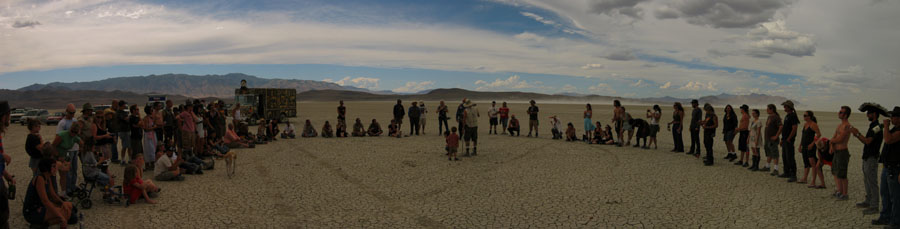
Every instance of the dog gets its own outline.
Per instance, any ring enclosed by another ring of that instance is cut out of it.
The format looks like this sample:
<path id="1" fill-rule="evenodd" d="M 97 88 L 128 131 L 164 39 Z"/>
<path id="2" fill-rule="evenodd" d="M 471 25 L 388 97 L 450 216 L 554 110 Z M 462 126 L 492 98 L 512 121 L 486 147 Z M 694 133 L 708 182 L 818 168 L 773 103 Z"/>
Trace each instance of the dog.
<path id="1" fill-rule="evenodd" d="M 229 178 L 231 178 L 235 175 L 236 159 L 237 157 L 235 152 L 233 151 L 229 151 L 231 152 L 226 153 L 224 157 L 226 164 L 226 173 Z"/>

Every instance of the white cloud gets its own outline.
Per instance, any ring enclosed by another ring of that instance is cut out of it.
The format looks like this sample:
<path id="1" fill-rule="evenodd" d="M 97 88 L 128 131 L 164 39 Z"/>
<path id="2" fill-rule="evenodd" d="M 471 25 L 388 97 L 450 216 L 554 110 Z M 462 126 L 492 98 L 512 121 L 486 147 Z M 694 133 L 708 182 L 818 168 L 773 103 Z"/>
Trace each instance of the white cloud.
<path id="1" fill-rule="evenodd" d="M 605 66 L 601 64 L 587 64 L 583 66 L 582 65 L 581 69 L 589 70 L 590 69 L 601 69 L 605 68 Z"/>
<path id="2" fill-rule="evenodd" d="M 337 84 L 341 86 L 350 86 L 360 88 L 373 90 L 378 88 L 380 79 L 377 78 L 361 77 L 352 78 L 348 76 L 340 80 L 336 81 L 327 78 L 322 81 L 331 82 Z"/>
<path id="3" fill-rule="evenodd" d="M 615 89 L 614 89 L 609 85 L 605 83 L 599 83 L 599 84 L 588 87 L 590 91 L 599 94 L 603 95 L 604 94 L 608 95 L 612 95 L 617 93 Z"/>
<path id="4" fill-rule="evenodd" d="M 410 81 L 411 82 L 407 82 L 404 86 L 397 88 L 393 89 L 394 92 L 407 93 L 414 93 L 422 91 L 429 89 L 434 85 L 434 81 L 424 81 L 420 82 Z"/>
<path id="5" fill-rule="evenodd" d="M 784 8 L 796 1 L 794 0 L 719 0 L 715 1 L 711 0 L 684 0 L 680 1 L 674 1 L 669 5 L 663 7 L 659 7 L 655 12 L 656 19 L 672 19 L 682 17 L 690 24 L 709 26 L 716 28 L 745 28 L 753 26 L 757 24 L 771 20 L 779 9 Z"/>
<path id="6" fill-rule="evenodd" d="M 551 25 L 557 25 L 557 23 L 551 20 L 543 18 L 543 17 L 533 13 L 527 12 L 520 12 L 521 15 L 531 18 L 535 20 L 544 24 Z"/>
<path id="7" fill-rule="evenodd" d="M 703 83 L 701 82 L 690 81 L 679 89 L 680 90 L 695 91 L 707 90 L 705 91 L 719 91 L 716 87 L 716 83 L 714 82 Z"/>
<path id="8" fill-rule="evenodd" d="M 666 83 L 658 88 L 662 89 L 667 89 L 671 87 L 671 82 L 666 82 Z"/>
<path id="9" fill-rule="evenodd" d="M 574 86 L 569 84 L 565 84 L 561 89 L 565 92 L 573 92 L 577 91 L 577 87 Z"/>
<path id="10" fill-rule="evenodd" d="M 783 19 L 771 22 L 763 23 L 756 28 L 750 31 L 747 36 L 751 41 L 748 55 L 756 57 L 768 58 L 777 53 L 798 57 L 811 56 L 816 52 L 816 43 L 812 35 L 800 33 L 788 30 Z"/>
<path id="11" fill-rule="evenodd" d="M 496 79 L 492 82 L 482 81 L 484 80 L 478 80 L 474 83 L 477 87 L 476 90 L 488 90 L 497 89 L 501 90 L 520 89 L 525 89 L 544 88 L 543 83 L 539 81 L 535 81 L 531 83 L 525 80 L 521 80 L 518 75 L 513 75 L 506 79 Z"/>
<path id="12" fill-rule="evenodd" d="M 638 81 L 632 84 L 630 84 L 630 86 L 635 87 L 644 87 L 648 86 L 647 84 L 643 82 L 643 79 L 639 79 Z"/>

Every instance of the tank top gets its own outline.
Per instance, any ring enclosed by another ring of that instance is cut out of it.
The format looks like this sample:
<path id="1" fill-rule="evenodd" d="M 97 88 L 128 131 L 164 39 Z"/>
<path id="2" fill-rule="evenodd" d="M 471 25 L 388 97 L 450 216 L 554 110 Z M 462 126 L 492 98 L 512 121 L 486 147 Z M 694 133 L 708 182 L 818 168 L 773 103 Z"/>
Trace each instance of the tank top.
<path id="1" fill-rule="evenodd" d="M 105 138 L 107 139 L 101 139 L 96 141 L 96 145 L 101 146 L 114 143 L 113 142 L 113 139 L 109 138 Z M 105 135 L 109 132 L 95 123 L 94 125 L 96 126 L 97 130 L 97 135 L 100 136 Z"/>
<path id="2" fill-rule="evenodd" d="M 814 140 L 815 136 L 815 132 L 811 127 L 807 126 L 807 127 L 803 129 L 802 134 L 801 142 L 800 144 L 803 150 L 806 151 L 808 145 L 812 144 Z"/>
<path id="3" fill-rule="evenodd" d="M 651 114 L 650 123 L 652 125 L 657 125 L 659 124 L 658 120 L 659 119 L 655 116 L 660 113 L 654 109 Z"/>
<path id="4" fill-rule="evenodd" d="M 673 117 L 673 119 L 676 123 L 676 125 L 680 124 L 678 113 L 678 111 L 674 111 L 673 114 L 672 119 Z"/>
<path id="5" fill-rule="evenodd" d="M 900 140 L 892 144 L 884 144 L 882 155 L 885 166 L 900 166 Z M 891 129 L 889 133 L 893 134 L 895 132 L 900 131 L 900 126 L 896 126 Z"/>

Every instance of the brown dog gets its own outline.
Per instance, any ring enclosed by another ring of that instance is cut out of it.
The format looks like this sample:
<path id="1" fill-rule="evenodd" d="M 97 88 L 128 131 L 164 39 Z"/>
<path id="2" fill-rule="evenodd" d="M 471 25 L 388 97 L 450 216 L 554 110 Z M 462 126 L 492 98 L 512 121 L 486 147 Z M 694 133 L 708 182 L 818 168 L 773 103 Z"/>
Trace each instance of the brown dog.
<path id="1" fill-rule="evenodd" d="M 226 166 L 226 173 L 230 179 L 231 178 L 232 178 L 235 173 L 236 157 L 236 153 L 233 151 L 229 151 L 231 152 L 226 153 L 224 157 L 225 158 Z"/>

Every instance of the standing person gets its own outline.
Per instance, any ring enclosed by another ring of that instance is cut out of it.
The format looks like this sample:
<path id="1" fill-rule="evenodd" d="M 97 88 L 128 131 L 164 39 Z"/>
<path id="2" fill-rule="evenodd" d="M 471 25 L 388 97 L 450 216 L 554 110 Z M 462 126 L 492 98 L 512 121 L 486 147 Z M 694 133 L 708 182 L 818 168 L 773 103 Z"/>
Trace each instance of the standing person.
<path id="1" fill-rule="evenodd" d="M 459 160 L 457 156 L 458 149 L 459 145 L 459 137 L 456 133 L 458 128 L 454 127 L 450 130 L 450 135 L 449 133 L 446 137 L 446 143 L 448 150 L 448 160 L 454 160 L 458 161 Z"/>
<path id="2" fill-rule="evenodd" d="M 626 135 L 627 136 L 627 140 L 625 142 L 624 146 L 630 145 L 630 141 L 634 135 L 634 127 L 635 127 L 632 123 L 632 116 L 627 112 L 625 107 L 624 106 L 620 106 L 619 108 L 621 113 L 620 112 L 620 116 L 622 123 L 622 127 L 623 139 Z"/>
<path id="3" fill-rule="evenodd" d="M 864 145 L 862 159 L 862 164 L 865 190 L 866 192 L 865 201 L 855 204 L 858 208 L 865 208 L 862 214 L 866 215 L 878 213 L 878 205 L 879 199 L 877 179 L 878 166 L 877 166 L 879 154 L 884 137 L 883 132 L 884 126 L 879 123 L 879 115 L 887 112 L 880 105 L 872 103 L 865 103 L 858 110 L 865 112 L 870 123 L 864 137 L 857 128 L 851 128 L 851 134 Z"/>
<path id="4" fill-rule="evenodd" d="M 0 173 L 10 186 L 15 186 L 16 182 L 13 175 L 5 168 L 12 161 L 9 155 L 5 153 L 2 138 L 6 131 L 10 123 L 11 113 L 10 107 L 7 101 L 0 101 Z M 9 199 L 7 198 L 8 194 L 8 188 L 4 182 L 0 182 L 5 184 L 0 185 L 0 228 L 9 228 Z"/>
<path id="5" fill-rule="evenodd" d="M 165 103 L 165 107 L 162 111 L 163 121 L 164 122 L 163 126 L 164 138 L 163 137 L 164 142 L 168 142 L 174 139 L 175 133 L 177 126 L 176 120 L 176 116 L 173 111 L 173 101 L 168 99 Z"/>
<path id="6" fill-rule="evenodd" d="M 196 126 L 195 122 L 197 119 L 194 113 L 193 105 L 189 100 L 184 106 L 184 108 L 181 113 L 176 118 L 181 124 L 180 130 L 182 138 L 182 143 L 181 148 L 182 152 L 189 151 L 193 151 L 194 145 L 196 141 Z"/>
<path id="7" fill-rule="evenodd" d="M 684 153 L 684 147 L 682 131 L 683 131 L 684 108 L 680 102 L 676 102 L 673 106 L 673 119 L 667 126 L 672 132 L 674 144 L 674 148 L 671 152 L 679 153 L 680 152 Z"/>
<path id="8" fill-rule="evenodd" d="M 779 154 L 778 143 L 779 145 L 778 135 L 780 135 L 782 124 L 780 116 L 778 113 L 774 104 L 767 104 L 767 113 L 768 115 L 764 135 L 765 144 L 764 148 L 767 159 L 766 165 L 760 171 L 768 172 L 770 169 L 770 162 L 771 164 L 772 172 L 770 175 L 774 176 L 779 175 L 778 170 Z"/>
<path id="9" fill-rule="evenodd" d="M 409 110 L 407 113 L 408 116 L 410 121 L 410 133 L 408 134 L 413 135 L 415 132 L 415 135 L 419 135 L 419 131 L 420 111 L 419 107 L 417 106 L 417 102 L 412 102 L 411 107 L 410 105 Z"/>
<path id="10" fill-rule="evenodd" d="M 445 130 L 449 130 L 448 119 L 449 119 L 447 115 L 448 111 L 448 108 L 443 100 L 442 100 L 437 108 L 438 116 L 439 133 L 444 133 Z"/>
<path id="11" fill-rule="evenodd" d="M 848 191 L 847 168 L 850 157 L 848 149 L 848 143 L 852 126 L 848 120 L 852 110 L 846 106 L 842 106 L 838 116 L 842 123 L 836 128 L 835 133 L 831 140 L 831 153 L 834 157 L 833 161 L 832 172 L 836 177 L 837 192 L 833 196 L 839 200 L 849 200 Z"/>
<path id="12" fill-rule="evenodd" d="M 704 145 L 706 149 L 707 153 L 704 162 L 704 166 L 709 166 L 713 165 L 713 146 L 716 129 L 718 126 L 718 118 L 715 112 L 713 107 L 707 102 L 704 106 L 704 110 L 706 110 L 706 119 L 700 123 L 704 129 Z"/>
<path id="13" fill-rule="evenodd" d="M 143 146 L 142 141 L 144 133 L 143 129 L 140 115 L 140 111 L 136 104 L 132 104 L 130 107 L 130 115 L 128 119 L 128 125 L 130 128 L 130 153 L 129 157 L 132 161 L 136 159 L 134 156 L 138 154 L 143 154 Z M 143 168 L 149 168 L 148 166 Z"/>
<path id="14" fill-rule="evenodd" d="M 802 178 L 798 183 L 807 183 L 807 178 L 809 174 L 810 170 L 812 170 L 813 185 L 808 186 L 814 188 L 815 179 L 818 171 L 814 167 L 817 163 L 818 160 L 816 156 L 815 139 L 821 138 L 821 133 L 817 124 L 817 120 L 812 111 L 808 111 L 803 114 L 804 121 L 804 125 L 802 129 L 801 143 L 798 147 L 798 151 L 801 152 L 802 158 L 804 165 L 804 174 Z"/>
<path id="15" fill-rule="evenodd" d="M 799 124 L 799 118 L 798 118 L 792 101 L 788 100 L 783 103 L 782 104 L 786 113 L 782 127 L 782 154 L 784 169 L 784 174 L 782 174 L 781 178 L 788 178 L 789 183 L 797 181 L 797 168 L 794 149 L 794 144 L 796 137 Z"/>
<path id="16" fill-rule="evenodd" d="M 657 134 L 660 130 L 659 121 L 660 120 L 662 111 L 659 105 L 654 105 L 651 112 L 647 113 L 647 117 L 650 121 L 650 133 L 649 137 L 650 139 L 650 145 L 654 145 L 654 149 L 658 149 Z"/>
<path id="17" fill-rule="evenodd" d="M 586 139 L 592 139 L 592 133 L 595 128 L 595 127 L 592 120 L 592 107 L 590 103 L 586 104 L 586 109 L 583 113 L 584 124 L 585 138 Z"/>
<path id="18" fill-rule="evenodd" d="M 478 134 L 477 130 L 478 126 L 478 118 L 480 117 L 480 113 L 475 104 L 470 100 L 468 100 L 464 103 L 465 107 L 463 118 L 465 122 L 465 127 L 466 129 L 464 138 L 466 150 L 466 154 L 463 156 L 465 157 L 469 156 L 469 142 L 472 141 L 473 145 L 471 156 L 477 156 L 477 146 Z"/>
<path id="19" fill-rule="evenodd" d="M 884 167 L 882 170 L 880 191 L 882 202 L 882 209 L 878 219 L 872 221 L 872 225 L 891 225 L 891 229 L 900 226 L 900 182 L 898 182 L 898 176 L 900 176 L 900 143 L 900 113 L 900 107 L 894 107 L 892 111 L 887 114 L 890 118 L 884 120 L 882 130 L 884 146 L 881 156 L 881 161 Z M 893 123 L 893 128 L 890 127 Z"/>
<path id="20" fill-rule="evenodd" d="M 500 109 L 499 107 L 499 116 L 500 120 L 499 120 L 502 126 L 503 134 L 507 134 L 508 121 L 509 117 L 509 109 L 506 102 L 502 102 L 502 105 Z"/>
<path id="21" fill-rule="evenodd" d="M 692 154 L 696 156 L 694 157 L 699 157 L 701 147 L 700 142 L 699 136 L 700 128 L 700 121 L 702 116 L 702 112 L 699 107 L 699 103 L 696 99 L 691 101 L 692 109 L 692 114 L 691 121 L 689 126 L 690 132 L 691 145 L 690 150 L 687 154 Z"/>
<path id="22" fill-rule="evenodd" d="M 761 129 L 762 127 L 760 119 L 759 121 L 760 112 L 758 109 L 754 109 L 752 113 L 753 119 L 750 125 L 750 135 L 748 144 L 749 144 L 753 154 L 752 157 L 752 161 L 753 163 L 749 170 L 754 171 L 759 171 L 759 167 L 760 155 L 759 148 L 761 145 Z"/>
<path id="23" fill-rule="evenodd" d="M 489 120 L 489 126 L 490 124 L 489 130 L 489 134 L 491 134 L 493 130 L 493 134 L 497 134 L 498 118 L 499 110 L 496 106 L 496 102 L 492 100 L 491 107 L 488 112 Z"/>
<path id="24" fill-rule="evenodd" d="M 59 123 L 57 125 L 56 133 L 59 133 L 63 131 L 67 131 L 70 130 L 71 125 L 76 121 L 74 117 L 75 113 L 76 115 L 76 110 L 75 105 L 70 103 L 71 104 L 67 104 L 65 111 L 65 115 L 63 119 L 61 119 Z"/>
<path id="25" fill-rule="evenodd" d="M 145 168 L 153 169 L 156 161 L 157 143 L 157 139 L 154 131 L 159 125 L 154 117 L 156 114 L 154 110 L 151 106 L 145 106 L 144 110 L 145 116 L 142 120 L 141 125 L 140 125 L 143 129 L 144 138 L 143 139 L 143 153 L 145 164 Z"/>
<path id="26" fill-rule="evenodd" d="M 458 128 L 461 136 L 465 136 L 464 120 L 463 116 L 465 108 L 464 105 L 467 100 L 468 99 L 464 98 L 463 99 L 457 108 L 455 117 L 458 123 Z"/>
<path id="27" fill-rule="evenodd" d="M 614 124 L 615 130 L 616 132 L 617 146 L 621 147 L 624 142 L 623 136 L 622 133 L 623 129 L 622 127 L 623 123 L 622 119 L 624 111 L 623 110 L 621 104 L 619 100 L 615 100 L 613 101 L 614 109 L 614 114 L 612 120 L 611 120 Z"/>
<path id="28" fill-rule="evenodd" d="M 234 123 L 235 128 L 240 129 L 242 128 L 241 122 L 245 120 L 241 112 L 241 107 L 240 103 L 235 103 L 235 105 L 231 112 L 232 120 L 233 125 Z M 176 135 L 176 139 L 178 138 Z"/>
<path id="29" fill-rule="evenodd" d="M 421 131 L 422 135 L 425 135 L 425 129 L 426 119 L 427 109 L 425 106 L 425 105 L 424 101 L 419 101 L 419 107 L 420 111 L 419 120 L 419 129 L 421 129 Z"/>
<path id="30" fill-rule="evenodd" d="M 43 138 L 40 134 L 41 126 L 42 125 L 40 121 L 36 119 L 27 119 L 27 126 L 29 133 L 26 138 L 25 150 L 29 156 L 29 168 L 31 168 L 35 176 L 40 174 L 38 171 L 38 164 L 42 158 L 44 158 Z"/>
<path id="31" fill-rule="evenodd" d="M 725 107 L 723 118 L 723 133 L 724 137 L 723 141 L 725 142 L 727 151 L 727 156 L 723 159 L 731 161 L 738 158 L 735 152 L 735 148 L 733 142 L 736 134 L 736 130 L 738 123 L 737 118 L 732 106 L 730 104 Z"/>
<path id="32" fill-rule="evenodd" d="M 401 128 L 403 123 L 402 122 L 403 119 L 406 113 L 405 114 L 405 109 L 402 104 L 402 100 L 398 99 L 396 104 L 393 108 L 393 114 L 394 118 L 397 122 L 398 128 Z"/>
<path id="33" fill-rule="evenodd" d="M 112 100 L 111 106 L 105 114 L 106 118 L 106 127 L 105 127 L 112 138 L 111 151 L 111 163 L 120 163 L 118 149 L 118 133 L 120 128 L 119 123 L 116 118 L 116 112 L 119 108 L 118 104 L 118 100 Z"/>
<path id="34" fill-rule="evenodd" d="M 84 123 L 80 121 L 77 121 L 72 124 L 70 130 L 63 131 L 58 133 L 53 141 L 52 146 L 56 149 L 58 161 L 60 166 L 58 171 L 59 185 L 60 189 L 58 191 L 63 192 L 60 196 L 69 193 L 75 189 L 75 185 L 74 182 L 69 182 L 68 179 L 77 179 L 72 177 L 69 173 L 73 166 L 73 161 L 78 153 L 77 145 L 83 145 L 83 141 L 80 137 L 80 132 Z"/>
<path id="35" fill-rule="evenodd" d="M 130 155 L 131 144 L 131 126 L 129 123 L 129 116 L 127 111 L 128 107 L 126 102 L 121 99 L 118 103 L 118 110 L 115 111 L 115 122 L 117 122 L 118 128 L 116 130 L 116 134 L 118 137 L 122 147 L 120 153 L 120 158 L 121 162 L 127 162 L 126 155 Z M 116 147 L 115 145 L 112 147 Z"/>
<path id="36" fill-rule="evenodd" d="M 741 165 L 748 168 L 750 159 L 749 150 L 750 152 L 748 145 L 749 143 L 748 139 L 749 135 L 750 118 L 749 111 L 749 106 L 743 104 L 740 108 L 741 118 L 738 126 L 736 130 L 739 134 L 738 146 L 738 150 L 740 153 L 740 160 L 734 165 Z"/>
<path id="37" fill-rule="evenodd" d="M 536 105 L 536 103 L 534 100 L 530 100 L 530 107 L 526 110 L 529 115 L 529 132 L 528 137 L 531 137 L 532 129 L 534 132 L 534 137 L 538 137 L 539 133 L 538 128 L 539 124 L 538 117 L 539 109 Z"/>
<path id="38" fill-rule="evenodd" d="M 346 112 L 347 110 L 345 106 L 344 105 L 344 101 L 342 100 L 339 101 L 339 106 L 337 107 L 337 111 L 338 115 L 337 118 L 339 123 L 345 123 L 346 119 Z"/>

